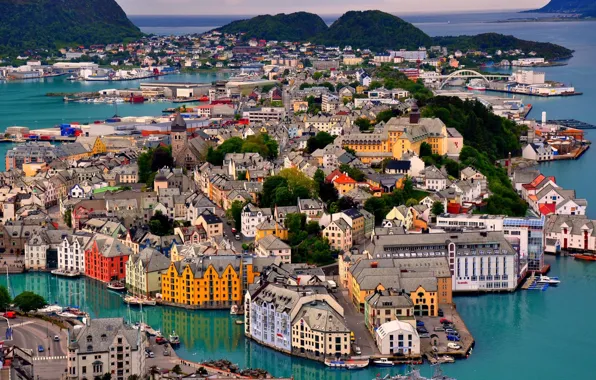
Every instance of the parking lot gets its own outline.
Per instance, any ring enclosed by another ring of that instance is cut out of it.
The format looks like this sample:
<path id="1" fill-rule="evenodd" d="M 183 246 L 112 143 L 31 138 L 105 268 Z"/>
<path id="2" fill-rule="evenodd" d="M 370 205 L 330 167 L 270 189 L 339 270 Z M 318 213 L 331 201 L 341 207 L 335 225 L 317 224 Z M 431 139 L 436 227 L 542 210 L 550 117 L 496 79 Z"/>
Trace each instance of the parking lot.
<path id="1" fill-rule="evenodd" d="M 443 317 L 417 317 L 417 319 L 424 322 L 424 326 L 428 330 L 429 338 L 421 338 L 421 353 L 433 356 L 438 355 L 465 356 L 469 349 L 473 345 L 474 340 L 458 313 L 452 305 L 440 305 L 443 312 Z M 437 331 L 434 329 L 443 329 L 442 318 L 451 321 L 454 329 L 459 337 L 459 341 L 449 341 L 447 337 L 448 333 L 445 331 Z M 448 347 L 450 342 L 461 346 L 460 350 Z M 433 350 L 434 345 L 437 351 Z"/>

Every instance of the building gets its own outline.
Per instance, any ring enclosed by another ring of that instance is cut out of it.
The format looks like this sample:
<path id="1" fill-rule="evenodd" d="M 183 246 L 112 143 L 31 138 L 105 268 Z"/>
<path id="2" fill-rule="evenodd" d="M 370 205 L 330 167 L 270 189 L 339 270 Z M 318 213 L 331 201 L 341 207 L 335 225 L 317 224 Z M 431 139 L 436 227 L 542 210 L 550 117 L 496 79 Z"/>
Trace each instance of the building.
<path id="1" fill-rule="evenodd" d="M 325 211 L 325 204 L 321 200 L 315 199 L 302 199 L 298 198 L 298 207 L 299 213 L 306 214 L 307 222 L 312 221 L 319 221 L 323 215 Z"/>
<path id="2" fill-rule="evenodd" d="M 545 228 L 545 251 L 554 254 L 565 252 L 569 253 L 573 252 L 592 253 L 596 252 L 596 222 L 582 215 L 552 215 L 548 217 Z"/>
<path id="3" fill-rule="evenodd" d="M 550 161 L 553 159 L 554 151 L 550 146 L 546 144 L 541 144 L 531 143 L 525 146 L 522 152 L 522 157 L 526 159 L 534 160 L 540 162 L 546 161 Z"/>
<path id="4" fill-rule="evenodd" d="M 93 319 L 87 318 L 87 324 L 75 327 L 68 342 L 67 379 L 92 379 L 100 377 L 107 373 L 111 374 L 111 378 L 115 380 L 126 380 L 135 374 L 141 379 L 146 373 L 144 348 L 146 339 L 139 329 L 135 329 L 131 326 L 124 323 L 124 318 L 111 318 Z"/>
<path id="5" fill-rule="evenodd" d="M 209 238 L 223 235 L 223 222 L 218 216 L 214 214 L 210 211 L 205 211 L 196 219 L 195 225 L 203 227 L 207 234 Z"/>
<path id="6" fill-rule="evenodd" d="M 353 244 L 352 228 L 350 226 L 345 220 L 340 218 L 331 221 L 322 231 L 322 236 L 328 240 L 330 245 L 332 248 L 341 252 L 345 252 L 349 251 Z"/>
<path id="7" fill-rule="evenodd" d="M 155 296 L 155 294 L 161 292 L 161 274 L 169 268 L 170 264 L 170 259 L 158 251 L 152 248 L 145 248 L 138 254 L 131 255 L 129 259 L 126 263 L 126 285 L 129 292 L 134 294 L 138 294 L 146 296 Z"/>
<path id="8" fill-rule="evenodd" d="M 518 253 L 502 232 L 484 231 L 480 232 L 411 234 L 402 235 L 397 239 L 390 236 L 379 236 L 366 247 L 371 258 L 392 258 L 398 260 L 412 260 L 424 263 L 433 257 L 448 259 L 453 291 L 512 291 L 516 289 L 519 277 L 525 264 L 520 262 Z"/>
<path id="9" fill-rule="evenodd" d="M 92 240 L 92 235 L 86 233 L 78 232 L 75 234 L 65 234 L 61 244 L 58 248 L 58 268 L 66 271 L 84 273 L 85 271 L 85 251 L 89 248 L 89 244 Z"/>
<path id="10" fill-rule="evenodd" d="M 291 247 L 275 235 L 268 235 L 256 241 L 255 248 L 255 254 L 259 257 L 278 257 L 281 259 L 281 263 L 291 263 Z"/>
<path id="11" fill-rule="evenodd" d="M 397 320 L 391 321 L 381 325 L 374 334 L 376 343 L 381 355 L 397 355 L 416 356 L 420 354 L 420 338 L 415 327 L 408 323 Z"/>
<path id="12" fill-rule="evenodd" d="M 282 240 L 288 240 L 288 229 L 284 226 L 278 222 L 271 216 L 268 216 L 261 224 L 257 225 L 256 229 L 255 242 L 257 242 L 261 239 L 267 236 L 275 236 Z"/>
<path id="13" fill-rule="evenodd" d="M 281 121 L 286 116 L 284 107 L 264 107 L 262 108 L 256 108 L 245 110 L 243 113 L 243 118 L 248 119 L 250 123 L 262 122 L 277 121 Z"/>
<path id="14" fill-rule="evenodd" d="M 252 283 L 258 274 L 253 271 L 253 264 L 251 260 L 229 255 L 213 256 L 186 258 L 170 264 L 169 269 L 162 274 L 161 283 L 161 292 L 164 301 L 175 304 L 191 306 L 198 308 L 229 308 L 233 305 L 238 305 L 242 303 L 244 290 Z"/>
<path id="15" fill-rule="evenodd" d="M 124 280 L 126 275 L 126 263 L 132 253 L 132 249 L 122 243 L 116 238 L 109 236 L 100 234 L 96 234 L 90 244 L 89 248 L 85 250 L 85 275 L 92 278 L 106 283 L 115 280 Z"/>
<path id="16" fill-rule="evenodd" d="M 25 261 L 25 268 L 31 270 L 35 270 L 56 269 L 58 265 L 58 248 L 61 244 L 62 240 L 63 231 L 55 230 L 48 230 L 44 229 L 40 231 L 34 230 L 30 238 L 24 245 Z"/>
<path id="17" fill-rule="evenodd" d="M 195 168 L 199 163 L 198 158 L 200 155 L 200 150 L 195 143 L 199 138 L 189 141 L 186 121 L 182 117 L 178 112 L 170 125 L 170 133 L 172 149 L 172 155 L 176 166 L 191 170 Z"/>
<path id="18" fill-rule="evenodd" d="M 268 218 L 272 217 L 271 210 L 267 208 L 262 209 L 257 207 L 250 203 L 243 208 L 241 216 L 241 233 L 246 237 L 255 237 L 257 230 L 257 226 L 264 222 Z"/>
<path id="19" fill-rule="evenodd" d="M 366 298 L 364 313 L 365 324 L 372 335 L 378 327 L 386 323 L 395 320 L 399 320 L 410 324 L 416 328 L 416 321 L 414 315 L 414 304 L 410 298 L 409 294 L 403 293 L 399 290 L 394 290 L 390 289 L 384 290 L 379 289 Z"/>

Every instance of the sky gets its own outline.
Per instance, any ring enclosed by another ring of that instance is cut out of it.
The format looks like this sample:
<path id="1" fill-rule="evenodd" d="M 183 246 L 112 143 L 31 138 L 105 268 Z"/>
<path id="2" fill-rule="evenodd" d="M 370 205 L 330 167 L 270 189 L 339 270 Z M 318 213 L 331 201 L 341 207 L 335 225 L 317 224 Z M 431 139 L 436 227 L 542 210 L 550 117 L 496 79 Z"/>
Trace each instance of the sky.
<path id="1" fill-rule="evenodd" d="M 544 6 L 549 0 L 364 0 L 251 0 L 116 0 L 128 15 L 246 15 L 285 13 L 299 11 L 306 11 L 319 14 L 341 14 L 349 10 L 365 10 L 376 9 L 395 14 L 420 13 L 460 12 L 471 11 L 488 11 L 534 9 Z"/>

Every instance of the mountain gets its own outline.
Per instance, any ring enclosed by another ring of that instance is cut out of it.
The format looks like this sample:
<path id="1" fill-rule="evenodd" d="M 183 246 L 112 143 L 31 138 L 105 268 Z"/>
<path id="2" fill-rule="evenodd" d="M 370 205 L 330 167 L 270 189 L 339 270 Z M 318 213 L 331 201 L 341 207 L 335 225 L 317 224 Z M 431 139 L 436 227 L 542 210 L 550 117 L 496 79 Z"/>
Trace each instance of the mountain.
<path id="1" fill-rule="evenodd" d="M 81 44 L 85 45 L 113 43 L 121 42 L 126 39 L 142 37 L 142 33 L 127 17 L 115 0 L 0 0 L 0 51 L 22 51 L 28 49 L 39 49 L 43 48 L 52 49 L 66 45 Z"/>
<path id="2" fill-rule="evenodd" d="M 473 36 L 439 37 L 433 37 L 433 44 L 442 46 L 463 51 L 470 50 L 481 50 L 493 53 L 497 50 L 507 50 L 520 49 L 527 53 L 531 51 L 536 52 L 538 57 L 543 57 L 548 60 L 566 59 L 572 56 L 573 51 L 562 46 L 550 43 L 537 42 L 522 40 L 510 35 L 505 35 L 494 33 L 486 33 Z"/>
<path id="3" fill-rule="evenodd" d="M 429 36 L 413 25 L 393 15 L 379 11 L 349 11 L 336 20 L 326 32 L 316 37 L 315 42 L 327 45 L 338 45 L 342 46 L 349 45 L 355 49 L 360 48 L 367 48 L 375 50 L 405 48 L 410 49 L 416 49 L 421 46 L 430 46 L 432 40 Z"/>
<path id="4" fill-rule="evenodd" d="M 565 13 L 580 14 L 585 17 L 596 17 L 596 2 L 593 0 L 552 0 L 542 8 L 536 10 L 528 11 L 526 12 L 554 13 Z"/>
<path id="5" fill-rule="evenodd" d="M 270 15 L 261 15 L 250 19 L 234 21 L 220 28 L 216 29 L 221 32 L 230 34 L 245 33 L 247 38 L 253 38 L 271 40 L 305 41 L 310 39 L 316 35 L 327 30 L 327 26 L 320 16 L 311 13 L 303 12 L 295 12 L 297 13 Z"/>

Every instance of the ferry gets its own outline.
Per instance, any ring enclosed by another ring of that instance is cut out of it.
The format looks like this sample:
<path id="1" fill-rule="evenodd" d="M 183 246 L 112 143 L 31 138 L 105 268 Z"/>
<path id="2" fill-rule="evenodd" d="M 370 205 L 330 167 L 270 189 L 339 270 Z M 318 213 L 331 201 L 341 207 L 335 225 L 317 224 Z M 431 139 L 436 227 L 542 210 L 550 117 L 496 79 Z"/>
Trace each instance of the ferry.
<path id="1" fill-rule="evenodd" d="M 172 331 L 172 334 L 169 335 L 169 339 L 170 345 L 175 346 L 179 345 L 180 344 L 180 340 L 178 335 L 176 335 L 175 331 Z"/>
<path id="2" fill-rule="evenodd" d="M 385 366 L 385 367 L 394 365 L 394 363 L 386 358 L 380 358 L 378 359 L 373 361 L 373 363 L 377 366 Z"/>
<path id="3" fill-rule="evenodd" d="M 485 91 L 486 89 L 486 87 L 483 80 L 479 79 L 473 79 L 468 82 L 467 89 L 470 90 L 481 91 Z"/>
<path id="4" fill-rule="evenodd" d="M 58 276 L 60 276 L 70 278 L 75 278 L 80 277 L 81 273 L 79 271 L 73 270 L 72 271 L 63 269 L 56 269 L 51 271 L 51 274 Z"/>
<path id="5" fill-rule="evenodd" d="M 127 290 L 125 284 L 119 281 L 113 281 L 109 283 L 108 282 L 107 288 L 111 290 L 119 292 Z"/>
<path id="6" fill-rule="evenodd" d="M 369 360 L 354 360 L 350 359 L 346 360 L 338 359 L 325 359 L 325 365 L 331 368 L 352 369 L 359 369 L 366 368 L 369 364 Z"/>
<path id="7" fill-rule="evenodd" d="M 589 261 L 596 261 L 596 255 L 584 254 L 576 254 L 572 256 L 575 258 L 575 259 Z"/>

